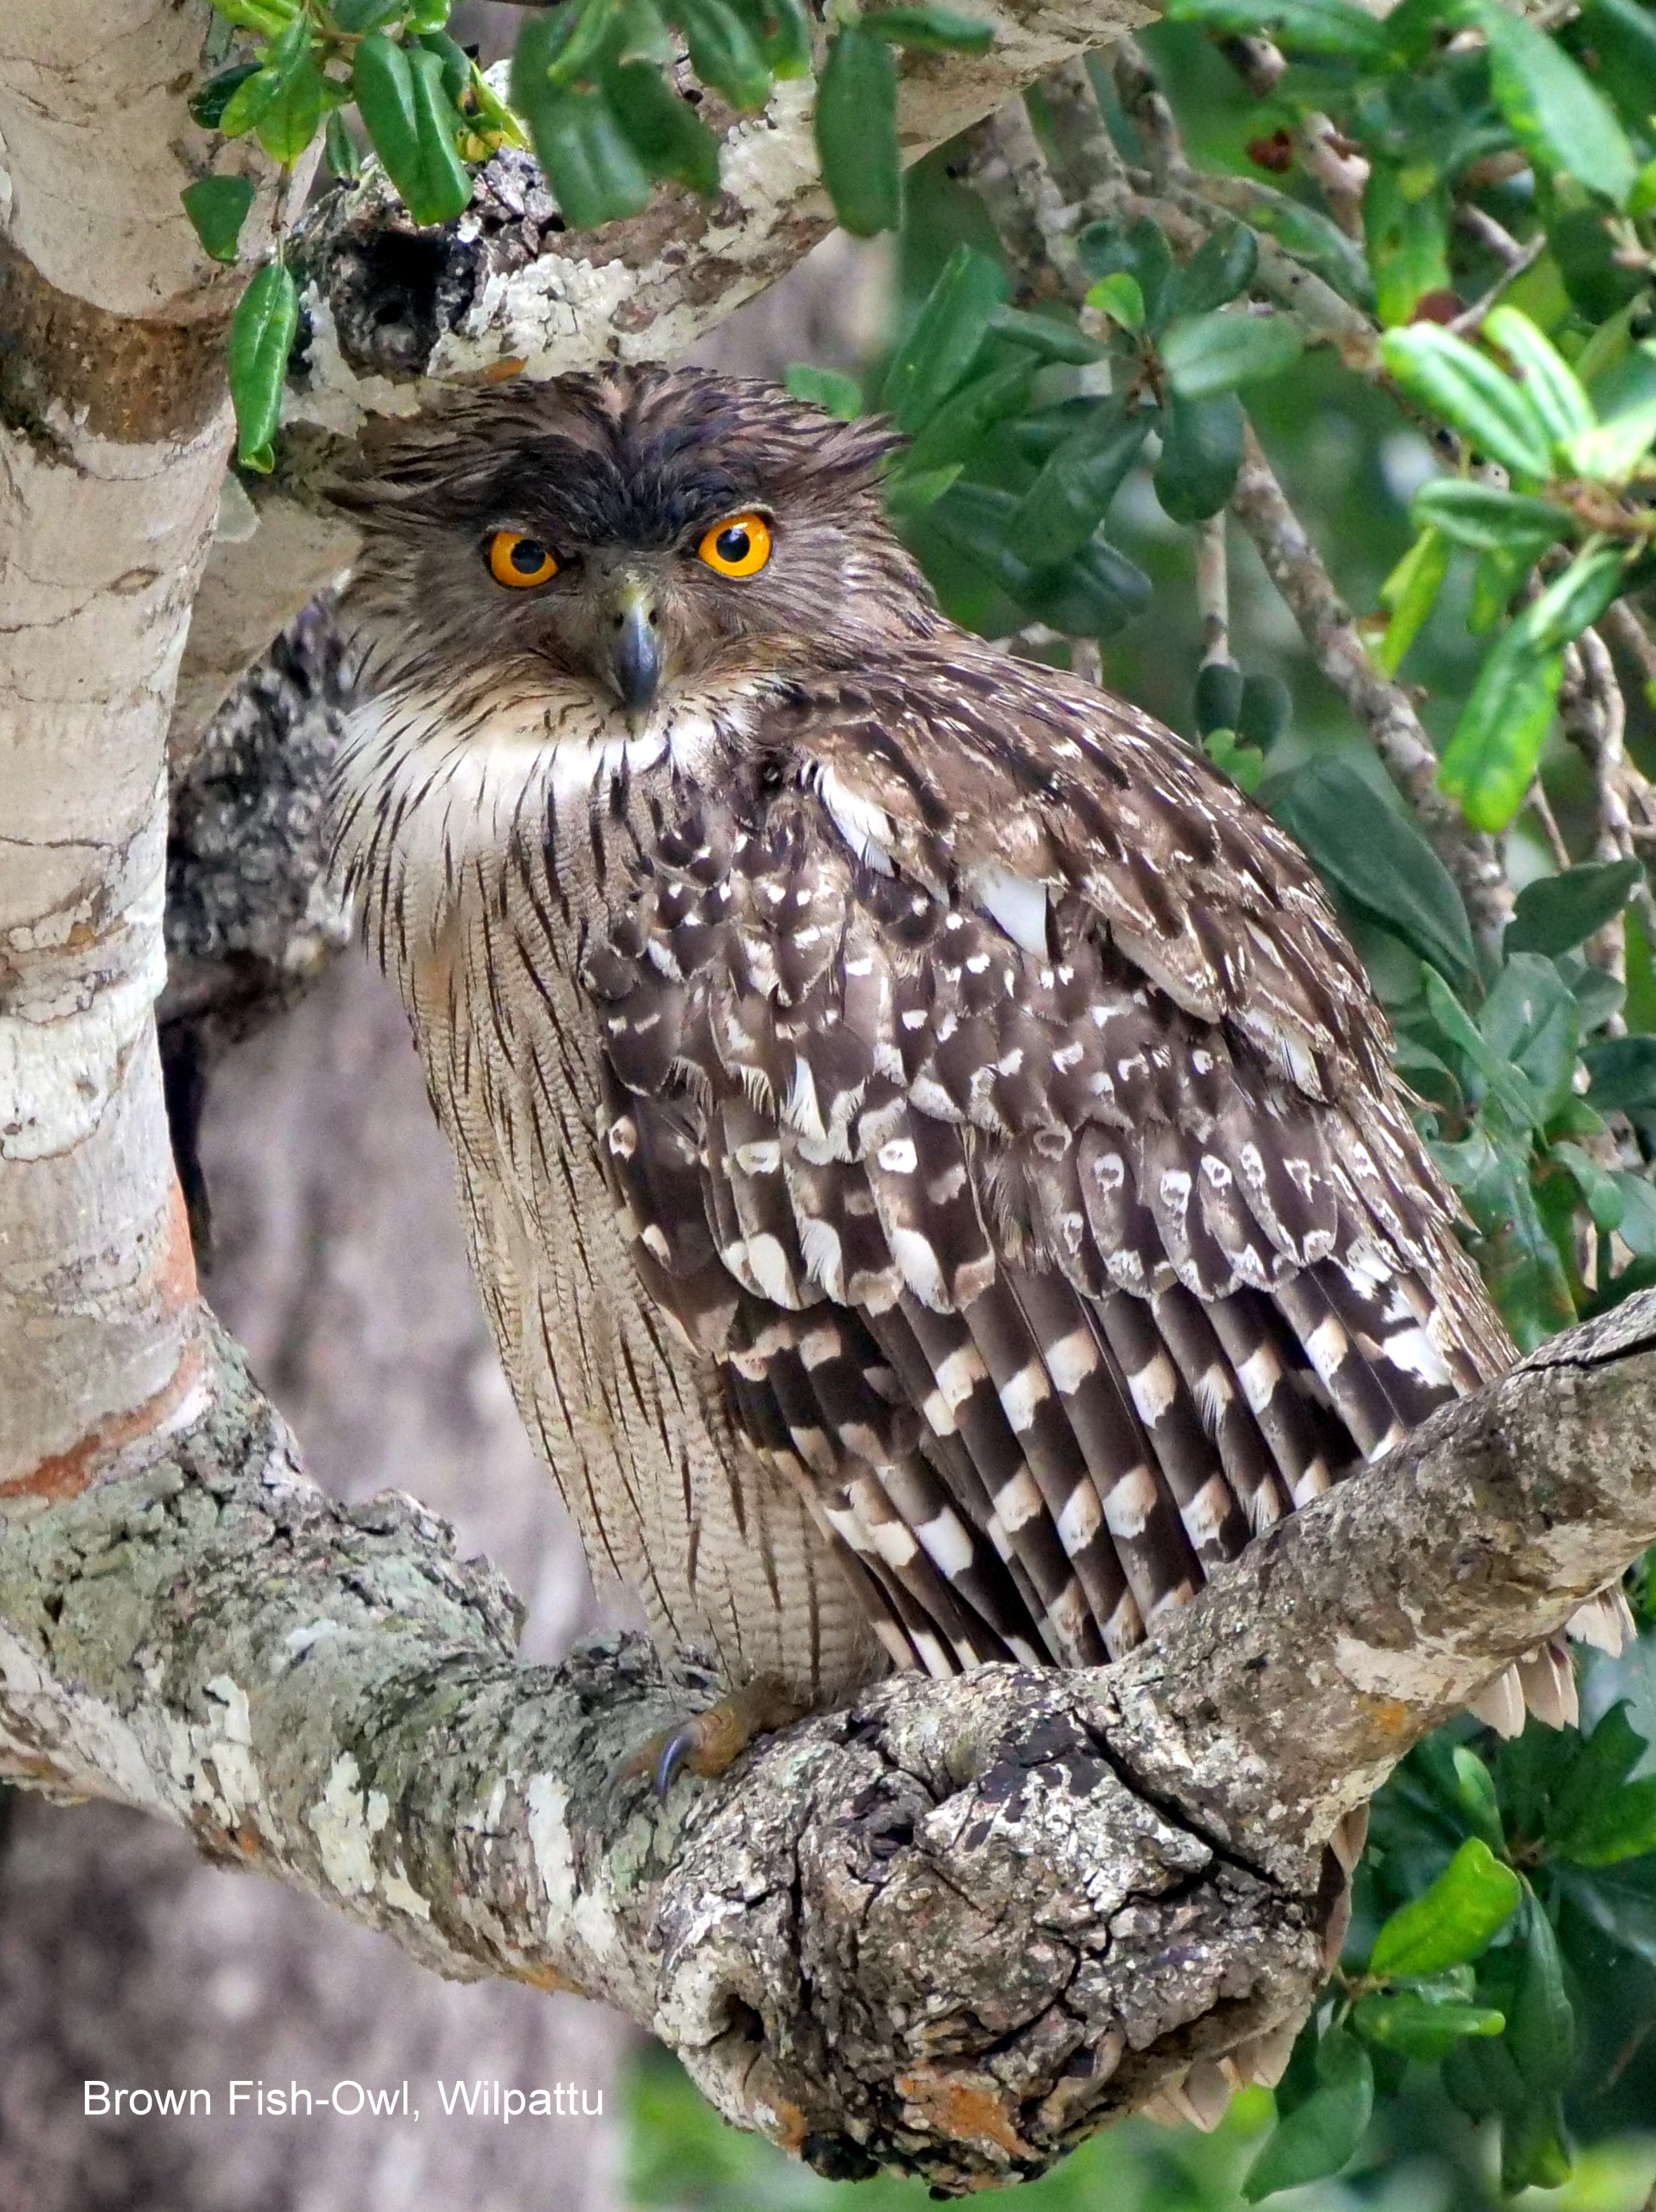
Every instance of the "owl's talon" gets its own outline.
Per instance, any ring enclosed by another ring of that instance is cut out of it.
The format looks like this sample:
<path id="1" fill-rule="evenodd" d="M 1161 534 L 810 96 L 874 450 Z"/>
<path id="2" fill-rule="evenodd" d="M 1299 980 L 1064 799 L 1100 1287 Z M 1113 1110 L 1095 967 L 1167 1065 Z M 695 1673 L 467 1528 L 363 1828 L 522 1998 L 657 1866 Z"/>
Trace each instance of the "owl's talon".
<path id="1" fill-rule="evenodd" d="M 622 1779 L 649 1775 L 657 1796 L 664 1799 L 681 1766 L 707 1780 L 721 1775 L 760 1735 L 775 1731 L 799 1717 L 804 1708 L 778 1682 L 766 1679 L 747 1685 L 667 1730 L 658 1733 L 624 1761 L 619 1771 Z"/>
<path id="2" fill-rule="evenodd" d="M 658 1797 L 665 1799 L 678 1765 L 700 1745 L 701 1738 L 696 1724 L 694 1721 L 682 1725 L 667 1736 L 655 1766 L 654 1786 Z"/>

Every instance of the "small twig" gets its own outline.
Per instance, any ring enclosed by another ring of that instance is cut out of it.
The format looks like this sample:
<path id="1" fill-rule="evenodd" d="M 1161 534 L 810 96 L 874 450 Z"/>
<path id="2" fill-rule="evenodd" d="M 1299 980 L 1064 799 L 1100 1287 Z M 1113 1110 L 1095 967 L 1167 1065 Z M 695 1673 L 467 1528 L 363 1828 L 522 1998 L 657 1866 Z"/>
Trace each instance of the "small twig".
<path id="1" fill-rule="evenodd" d="M 1040 90 L 1047 109 L 1065 191 L 1089 219 L 1111 213 L 1111 201 L 1130 191 L 1126 167 L 1100 109 L 1086 61 L 1077 57 L 1041 82 Z"/>
<path id="2" fill-rule="evenodd" d="M 1103 668 L 1101 649 L 1096 639 L 1075 638 L 1071 641 L 1071 662 L 1072 672 L 1083 681 L 1097 688 L 1103 688 Z"/>
<path id="3" fill-rule="evenodd" d="M 1267 37 L 1244 33 L 1226 37 L 1217 41 L 1220 51 L 1236 70 L 1248 92 L 1256 100 L 1268 98 L 1276 89 L 1288 67 L 1284 55 Z"/>
<path id="4" fill-rule="evenodd" d="M 981 196 L 1015 264 L 1034 276 L 1033 291 L 1044 289 L 1042 281 L 1079 301 L 1087 286 L 1073 242 L 1078 211 L 1064 200 L 1021 99 L 1008 104 L 968 134 L 968 179 Z"/>
<path id="5" fill-rule="evenodd" d="M 1559 706 L 1565 736 L 1582 755 L 1592 775 L 1597 816 L 1592 858 L 1601 862 L 1636 856 L 1628 799 L 1629 775 L 1645 781 L 1627 760 L 1625 750 L 1625 702 L 1610 650 L 1596 629 L 1590 627 L 1566 649 Z M 1619 915 L 1587 942 L 1583 950 L 1592 963 L 1626 983 L 1626 933 Z M 1650 927 L 1650 893 L 1641 877 L 1641 920 Z M 1608 1024 L 1613 1034 L 1625 1033 L 1625 1023 L 1618 1014 Z"/>
<path id="6" fill-rule="evenodd" d="M 1112 49 L 1113 74 L 1124 111 L 1138 130 L 1151 180 L 1159 191 L 1190 174 L 1181 136 L 1172 107 L 1161 90 L 1154 71 L 1135 40 L 1125 36 Z"/>
<path id="7" fill-rule="evenodd" d="M 1447 327 L 1459 335 L 1477 329 L 1509 286 L 1539 258 L 1549 243 L 1545 231 L 1542 231 L 1519 249 L 1516 258 L 1507 263 L 1501 273 L 1483 295 L 1452 320 Z"/>
<path id="8" fill-rule="evenodd" d="M 1438 758 L 1407 690 L 1374 667 L 1348 609 L 1292 508 L 1250 424 L 1232 507 L 1296 621 L 1319 666 L 1364 725 L 1381 759 L 1435 845 L 1462 891 L 1476 936 L 1496 952 L 1513 908 L 1513 895 L 1494 840 L 1468 828 L 1459 810 L 1437 786 Z"/>
<path id="9" fill-rule="evenodd" d="M 1543 830 L 1554 863 L 1562 872 L 1574 864 L 1538 775 L 1532 785 L 1527 802 Z"/>
<path id="10" fill-rule="evenodd" d="M 1328 115 L 1313 112 L 1303 118 L 1299 134 L 1303 165 L 1320 186 L 1333 219 L 1348 236 L 1361 240 L 1364 231 L 1362 209 L 1363 196 L 1369 173 L 1369 163 L 1356 152 L 1344 150 L 1345 144 Z"/>
<path id="11" fill-rule="evenodd" d="M 1486 247 L 1509 268 L 1515 270 L 1527 250 L 1496 219 L 1471 202 L 1456 201 L 1453 218 L 1455 227 Z"/>
<path id="12" fill-rule="evenodd" d="M 1203 665 L 1229 659 L 1229 605 L 1226 514 L 1222 511 L 1199 526 L 1197 535 L 1196 564 L 1198 603 L 1201 623 Z"/>

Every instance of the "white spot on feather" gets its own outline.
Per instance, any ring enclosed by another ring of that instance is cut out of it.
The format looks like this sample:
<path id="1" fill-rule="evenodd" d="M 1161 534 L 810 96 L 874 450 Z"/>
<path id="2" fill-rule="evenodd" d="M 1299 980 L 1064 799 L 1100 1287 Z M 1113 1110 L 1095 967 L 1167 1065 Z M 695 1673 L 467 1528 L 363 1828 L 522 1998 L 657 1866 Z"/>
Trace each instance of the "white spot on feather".
<path id="1" fill-rule="evenodd" d="M 1045 885 L 1016 874 L 998 861 L 983 863 L 968 879 L 970 890 L 980 905 L 1014 942 L 1039 958 L 1047 951 L 1047 892 Z"/>

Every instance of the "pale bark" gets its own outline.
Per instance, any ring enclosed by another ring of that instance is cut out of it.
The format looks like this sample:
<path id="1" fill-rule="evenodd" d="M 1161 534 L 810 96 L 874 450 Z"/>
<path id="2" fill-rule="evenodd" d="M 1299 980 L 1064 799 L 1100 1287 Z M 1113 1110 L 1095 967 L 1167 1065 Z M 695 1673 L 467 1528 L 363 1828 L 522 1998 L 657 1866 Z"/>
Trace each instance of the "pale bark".
<path id="1" fill-rule="evenodd" d="M 0 1725 L 6 1771 L 49 1790 L 117 1797 L 188 1826 L 203 1851 L 306 1887 L 452 1978 L 496 1975 L 596 1996 L 661 2033 L 726 2114 L 840 2173 L 890 2162 L 948 2188 L 1036 2172 L 1093 2127 L 1301 2015 L 1317 1989 L 1340 1881 L 1323 1847 L 1407 1748 L 1655 1539 L 1656 1296 L 1557 1341 L 1480 1396 L 1445 1410 L 1382 1465 L 1274 1528 L 1140 1653 L 1109 1669 L 1065 1674 L 987 1668 L 954 1683 L 901 1677 L 763 1747 L 720 1785 L 680 1782 L 664 1805 L 616 1766 L 684 1695 L 639 1638 L 590 1643 L 554 1669 L 515 1664 L 516 1601 L 486 1561 L 459 1562 L 446 1528 L 405 1495 L 341 1507 L 305 1480 L 286 1428 L 218 1343 L 212 1411 L 144 1463 L 9 1530 L 0 1542 Z"/>

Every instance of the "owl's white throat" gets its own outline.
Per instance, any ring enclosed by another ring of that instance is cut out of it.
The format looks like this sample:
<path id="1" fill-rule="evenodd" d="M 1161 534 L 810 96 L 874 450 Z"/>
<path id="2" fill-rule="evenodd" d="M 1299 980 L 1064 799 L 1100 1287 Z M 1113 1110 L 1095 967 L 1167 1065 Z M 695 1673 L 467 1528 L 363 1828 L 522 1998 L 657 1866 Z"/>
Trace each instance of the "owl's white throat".
<path id="1" fill-rule="evenodd" d="M 540 842 L 559 824 L 585 830 L 594 804 L 604 802 L 619 780 L 634 786 L 657 775 L 706 788 L 718 778 L 731 744 L 749 727 L 754 701 L 744 692 L 723 696 L 716 714 L 705 704 L 669 698 L 631 724 L 618 708 L 607 713 L 590 697 L 514 699 L 460 713 L 452 697 L 395 690 L 366 701 L 353 712 L 334 778 L 337 863 L 346 881 L 373 907 L 391 904 L 434 937 L 467 878 L 490 877 L 521 837 Z"/>

